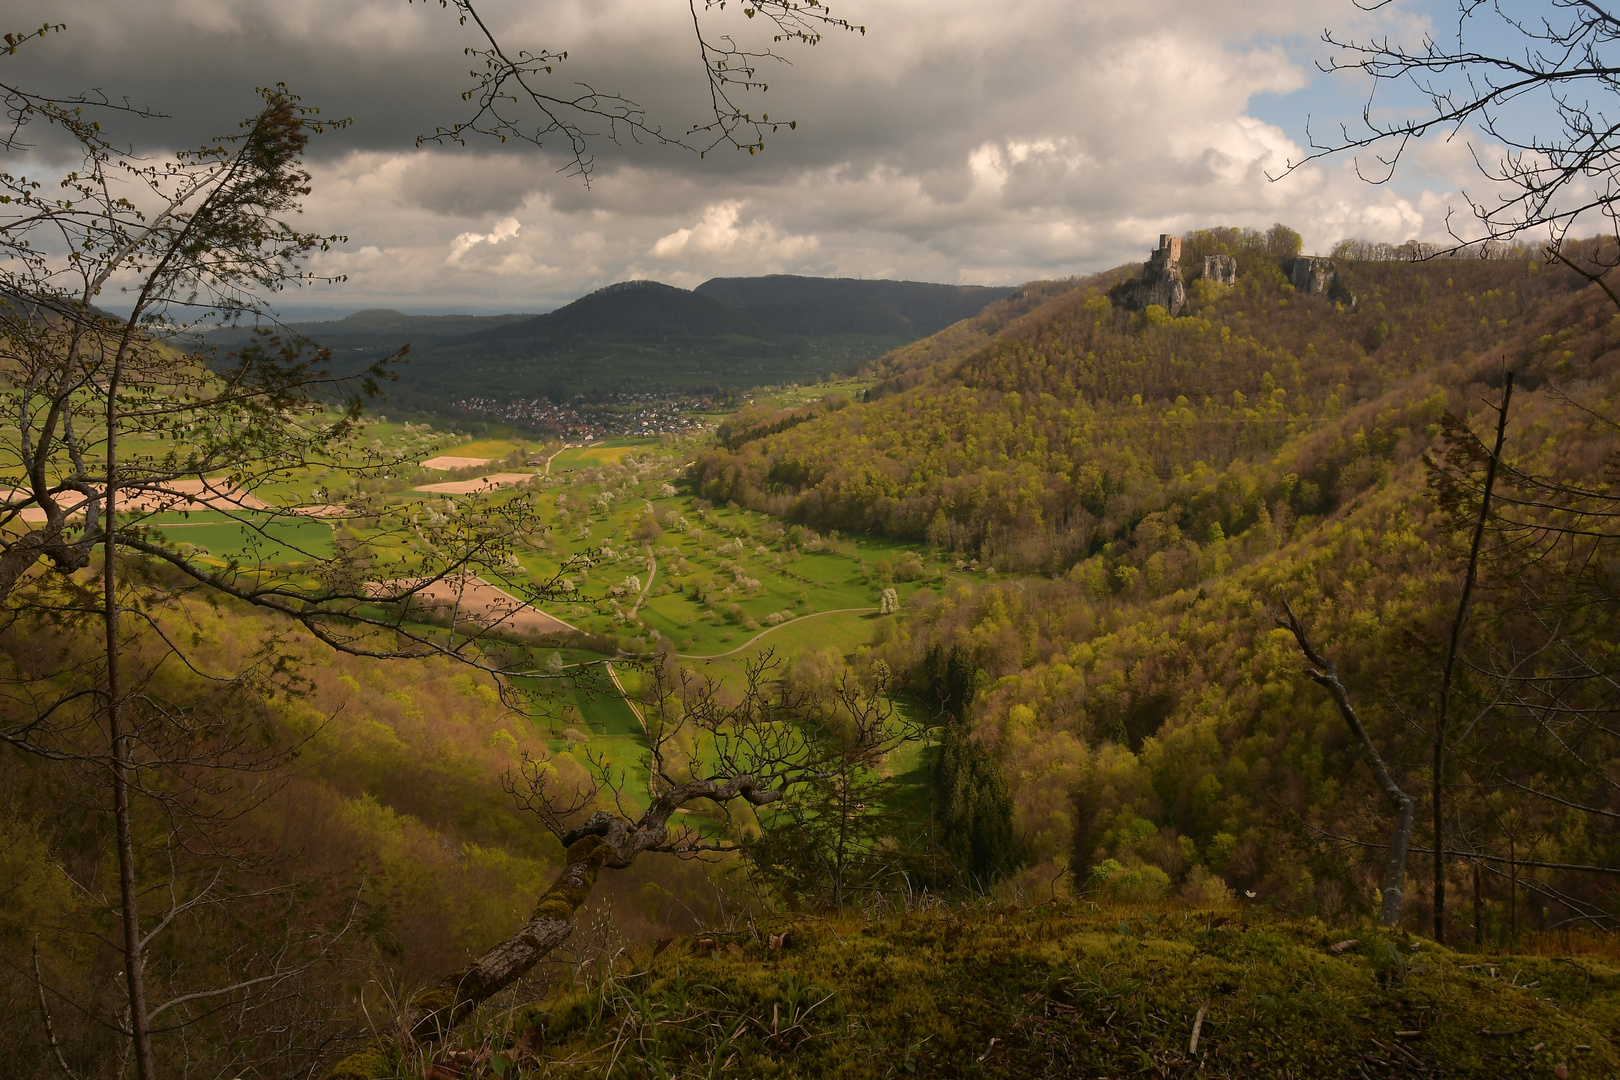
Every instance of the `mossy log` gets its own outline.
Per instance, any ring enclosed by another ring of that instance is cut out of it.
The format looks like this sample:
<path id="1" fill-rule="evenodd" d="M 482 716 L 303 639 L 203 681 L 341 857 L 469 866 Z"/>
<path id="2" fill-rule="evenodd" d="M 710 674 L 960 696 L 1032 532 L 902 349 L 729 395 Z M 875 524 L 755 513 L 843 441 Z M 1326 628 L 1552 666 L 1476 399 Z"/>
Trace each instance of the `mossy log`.
<path id="1" fill-rule="evenodd" d="M 781 798 L 781 789 L 762 786 L 751 774 L 724 779 L 695 781 L 669 788 L 635 824 L 600 811 L 565 836 L 567 866 L 539 900 L 528 922 L 515 934 L 485 952 L 479 958 L 413 997 L 394 1019 L 393 1031 L 346 1057 L 325 1074 L 323 1080 L 372 1080 L 393 1075 L 397 1047 L 439 1042 L 472 1013 L 477 1005 L 517 981 L 571 934 L 578 909 L 585 903 L 602 867 L 625 868 L 643 851 L 668 849 L 667 822 L 678 806 L 702 797 L 722 804 L 739 796 L 758 806 Z"/>
<path id="2" fill-rule="evenodd" d="M 377 1039 L 345 1058 L 325 1074 L 326 1080 L 371 1080 L 391 1074 L 396 1045 L 438 1042 L 485 1000 L 518 980 L 571 935 L 575 914 L 588 897 L 600 869 L 613 853 L 611 847 L 598 836 L 588 835 L 573 843 L 567 851 L 568 865 L 539 900 L 528 922 L 515 934 L 491 948 L 470 964 L 445 977 L 432 987 L 414 996 L 396 1018 L 397 1039 Z"/>

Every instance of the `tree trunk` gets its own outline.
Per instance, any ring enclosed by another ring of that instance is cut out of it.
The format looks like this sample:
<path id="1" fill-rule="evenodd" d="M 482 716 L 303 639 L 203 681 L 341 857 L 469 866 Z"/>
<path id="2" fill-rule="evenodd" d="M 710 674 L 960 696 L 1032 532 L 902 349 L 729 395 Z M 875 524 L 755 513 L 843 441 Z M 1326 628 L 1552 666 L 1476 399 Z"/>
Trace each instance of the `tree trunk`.
<path id="1" fill-rule="evenodd" d="M 1504 393 L 1500 407 L 1494 446 L 1486 468 L 1480 511 L 1473 531 L 1464 582 L 1452 626 L 1433 736 L 1431 790 L 1434 844 L 1433 877 L 1433 935 L 1436 942 L 1444 945 L 1446 938 L 1446 890 L 1444 848 L 1444 789 L 1445 737 L 1455 666 L 1472 591 L 1476 579 L 1481 545 L 1488 518 L 1491 496 L 1504 443 L 1514 376 L 1510 370 L 1504 377 Z"/>
<path id="2" fill-rule="evenodd" d="M 530 919 L 517 933 L 485 952 L 475 961 L 441 980 L 437 985 L 414 996 L 396 1019 L 399 1040 L 378 1039 L 341 1061 L 325 1074 L 324 1080 L 370 1080 L 392 1074 L 391 1058 L 398 1044 L 439 1042 L 480 1003 L 517 981 L 571 935 L 577 910 L 587 899 L 600 869 L 615 855 L 612 846 L 596 835 L 588 835 L 567 849 L 568 865 L 538 902 Z"/>
<path id="3" fill-rule="evenodd" d="M 1509 837 L 1510 851 L 1510 914 L 1509 953 L 1516 951 L 1517 937 L 1517 879 L 1516 846 L 1514 835 L 1510 833 Z"/>
<path id="4" fill-rule="evenodd" d="M 0 603 L 5 602 L 27 571 L 42 558 L 50 558 L 58 570 L 69 572 L 89 565 L 89 557 L 80 547 L 64 540 L 61 527 L 48 524 L 46 528 L 28 531 L 20 536 L 8 539 L 8 545 L 0 556 Z"/>
<path id="5" fill-rule="evenodd" d="M 392 1074 L 395 1045 L 438 1042 L 473 1012 L 477 1005 L 517 981 L 571 934 L 576 913 L 586 900 L 602 867 L 627 868 L 644 851 L 666 849 L 668 821 L 676 809 L 695 799 L 710 799 L 719 806 L 741 796 L 757 807 L 781 799 L 783 788 L 766 788 L 750 773 L 724 779 L 696 780 L 669 788 L 634 824 L 599 810 L 585 824 L 562 835 L 568 864 L 537 904 L 528 923 L 512 936 L 490 949 L 472 963 L 444 978 L 434 987 L 414 996 L 396 1017 L 391 1035 L 374 1041 L 328 1070 L 323 1080 L 368 1080 Z"/>
<path id="6" fill-rule="evenodd" d="M 116 547 L 115 516 L 117 492 L 116 406 L 120 364 L 115 362 L 107 390 L 107 471 L 103 579 L 108 728 L 114 801 L 114 812 L 125 964 L 125 978 L 129 1002 L 130 1032 L 139 1080 L 156 1080 L 145 997 L 144 958 L 140 930 L 129 790 L 130 750 L 133 732 L 126 730 L 122 708 L 121 657 L 116 580 Z"/>
<path id="7" fill-rule="evenodd" d="M 1404 884 L 1409 843 L 1414 821 L 1415 801 L 1395 787 L 1392 780 L 1386 791 L 1393 789 L 1390 796 L 1398 805 L 1396 822 L 1392 832 L 1380 913 L 1381 924 L 1387 928 L 1399 925 L 1404 905 Z"/>
<path id="8" fill-rule="evenodd" d="M 1307 674 L 1330 692 L 1342 715 L 1361 745 L 1364 756 L 1377 781 L 1396 808 L 1396 821 L 1391 835 L 1380 914 L 1381 925 L 1388 927 L 1398 926 L 1403 910 L 1405 871 L 1416 803 L 1395 782 L 1354 707 L 1333 663 L 1315 650 L 1286 600 L 1281 600 L 1286 618 L 1281 623 L 1293 633 L 1300 648 L 1312 667 L 1307 668 Z"/>

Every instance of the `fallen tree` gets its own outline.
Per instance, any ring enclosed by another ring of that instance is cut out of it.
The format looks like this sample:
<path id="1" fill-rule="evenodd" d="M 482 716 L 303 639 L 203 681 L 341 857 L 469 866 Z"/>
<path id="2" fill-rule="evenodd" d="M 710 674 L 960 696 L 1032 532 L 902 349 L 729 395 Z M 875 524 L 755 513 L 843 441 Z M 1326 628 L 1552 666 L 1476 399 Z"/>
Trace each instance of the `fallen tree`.
<path id="1" fill-rule="evenodd" d="M 443 1040 L 483 1002 L 517 982 L 569 937 L 602 868 L 625 869 L 647 851 L 694 857 L 747 850 L 772 824 L 756 815 L 748 822 L 733 821 L 734 808 L 782 806 L 815 788 L 847 789 L 862 774 L 875 772 L 892 749 L 919 736 L 921 730 L 895 713 L 887 697 L 888 672 L 880 662 L 865 681 L 847 672 L 819 690 L 796 690 L 766 678 L 779 666 L 769 651 L 747 663 L 742 700 L 728 705 L 722 686 L 712 678 L 699 679 L 666 654 L 647 668 L 652 683 L 643 708 L 650 750 L 651 803 L 635 817 L 623 811 L 625 771 L 615 771 L 605 757 L 591 756 L 592 778 L 585 786 L 562 790 L 548 759 L 527 758 L 505 779 L 508 792 L 562 842 L 567 862 L 523 926 L 470 963 L 412 996 L 380 1036 L 327 1071 L 325 1080 L 365 1080 L 392 1075 L 398 1054 Z M 860 830 L 851 828 L 850 815 L 877 812 L 861 804 L 848 804 L 846 809 L 807 818 L 802 806 L 782 822 L 836 851 Z M 688 823 L 672 824 L 678 811 L 705 802 L 722 815 L 724 839 L 707 838 Z M 838 800 L 806 799 L 806 803 L 841 805 Z M 614 805 L 615 813 L 592 807 Z"/>

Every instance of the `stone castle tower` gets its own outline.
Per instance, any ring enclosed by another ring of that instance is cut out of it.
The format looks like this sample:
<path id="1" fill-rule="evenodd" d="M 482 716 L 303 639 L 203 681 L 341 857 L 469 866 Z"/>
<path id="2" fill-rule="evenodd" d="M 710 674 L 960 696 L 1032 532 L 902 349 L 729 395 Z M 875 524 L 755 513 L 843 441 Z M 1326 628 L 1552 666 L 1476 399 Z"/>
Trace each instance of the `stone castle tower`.
<path id="1" fill-rule="evenodd" d="M 1180 260 L 1182 249 L 1181 237 L 1161 233 L 1158 248 L 1151 253 L 1149 261 L 1144 264 L 1143 274 L 1136 291 L 1137 306 L 1144 307 L 1156 303 L 1172 316 L 1178 315 L 1186 305 L 1186 290 L 1181 274 Z"/>
<path id="2" fill-rule="evenodd" d="M 1179 315 L 1187 305 L 1187 293 L 1181 270 L 1183 242 L 1180 237 L 1161 233 L 1158 246 L 1144 265 L 1140 278 L 1116 287 L 1118 299 L 1127 307 L 1139 310 L 1156 304 L 1173 316 Z M 1235 284 L 1237 275 L 1236 257 L 1228 255 L 1204 256 L 1201 276 L 1225 285 Z"/>

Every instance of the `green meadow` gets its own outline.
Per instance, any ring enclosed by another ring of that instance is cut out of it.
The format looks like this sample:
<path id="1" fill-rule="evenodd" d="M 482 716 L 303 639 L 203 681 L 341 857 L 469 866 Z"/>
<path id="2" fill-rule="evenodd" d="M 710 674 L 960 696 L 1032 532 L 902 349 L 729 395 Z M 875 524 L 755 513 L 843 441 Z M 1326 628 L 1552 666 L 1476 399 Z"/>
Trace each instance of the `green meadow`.
<path id="1" fill-rule="evenodd" d="M 183 514 L 157 514 L 144 522 L 168 543 L 178 546 L 186 545 L 205 553 L 212 560 L 256 564 L 289 565 L 331 558 L 334 549 L 332 524 L 321 519 L 247 512 L 227 514 L 216 511 L 197 511 Z"/>
<path id="2" fill-rule="evenodd" d="M 801 652 L 834 650 L 847 658 L 873 639 L 884 589 L 894 588 L 902 605 L 919 590 L 946 586 L 946 561 L 932 553 L 878 537 L 809 531 L 758 512 L 702 502 L 682 476 L 702 438 L 616 439 L 578 447 L 518 439 L 463 439 L 421 424 L 371 418 L 353 439 L 383 465 L 359 479 L 320 462 L 268 472 L 253 485 L 254 494 L 279 507 L 366 499 L 370 509 L 401 516 L 452 503 L 459 512 L 518 499 L 530 499 L 545 521 L 545 533 L 517 546 L 518 564 L 500 584 L 514 592 L 549 581 L 564 569 L 576 583 L 575 601 L 545 604 L 547 611 L 579 629 L 619 643 L 619 681 L 632 699 L 641 693 L 642 674 L 634 656 L 649 656 L 666 641 L 696 672 L 739 687 L 749 664 L 769 657 L 776 664 L 769 677 L 783 677 Z M 378 564 L 406 571 L 423 556 L 408 530 L 368 528 L 364 519 L 307 517 L 281 513 L 199 511 L 147 514 L 140 521 L 157 538 L 206 561 L 296 574 L 303 564 L 332 557 L 337 539 L 370 545 Z M 600 667 L 607 655 L 560 642 L 571 685 L 536 678 L 527 684 L 532 724 L 550 753 L 606 762 L 624 774 L 625 799 L 646 798 L 645 733 L 629 703 Z M 422 485 L 516 470 L 533 474 L 527 483 L 482 494 L 448 495 L 418 491 Z M 843 380 L 814 386 L 768 388 L 772 404 L 795 404 L 833 393 L 857 394 L 864 383 Z M 422 468 L 421 461 L 442 456 L 490 459 L 488 467 L 444 471 Z M 923 777 L 921 746 L 892 766 L 910 780 Z M 172 449 L 161 437 L 137 444 L 142 456 L 156 462 Z M 550 459 L 550 470 L 527 464 Z"/>

